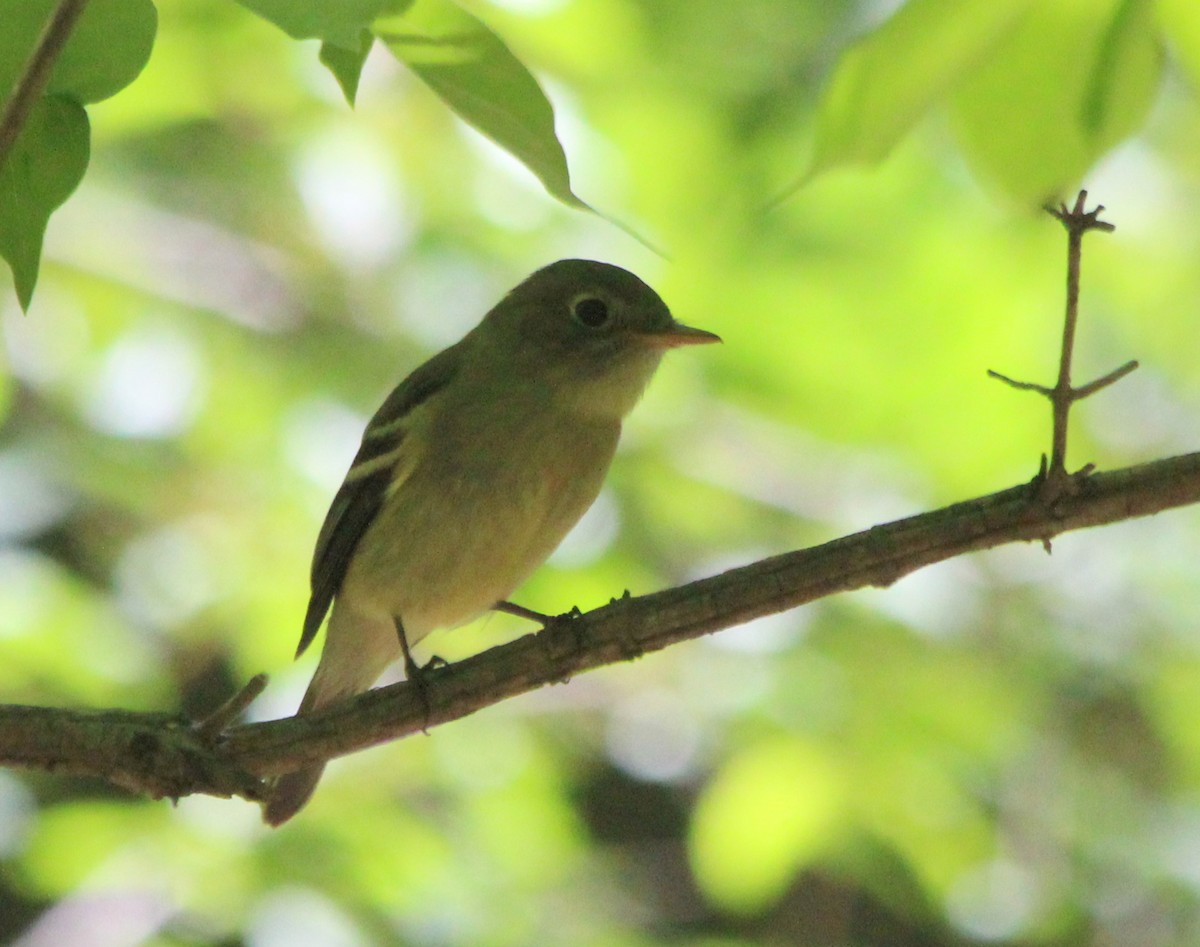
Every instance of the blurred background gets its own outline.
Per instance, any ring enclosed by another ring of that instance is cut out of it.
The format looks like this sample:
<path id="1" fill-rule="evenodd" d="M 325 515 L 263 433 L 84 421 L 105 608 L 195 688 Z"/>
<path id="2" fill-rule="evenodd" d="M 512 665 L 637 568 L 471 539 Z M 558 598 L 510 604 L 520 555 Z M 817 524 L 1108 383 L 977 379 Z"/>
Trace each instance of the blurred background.
<path id="1" fill-rule="evenodd" d="M 878 164 L 828 170 L 764 213 L 809 166 L 820 92 L 849 43 L 885 20 L 897 5 L 845 0 L 506 0 L 472 5 L 547 86 L 579 196 L 665 250 L 665 260 L 602 219 L 558 205 L 519 163 L 467 127 L 383 49 L 369 56 L 354 111 L 307 43 L 227 2 L 164 2 L 151 63 L 126 91 L 90 109 L 94 149 L 84 185 L 51 220 L 40 284 L 26 316 L 4 281 L 0 448 L 0 701 L 206 713 L 260 670 L 273 677 L 252 718 L 292 714 L 317 657 L 294 663 L 315 533 L 373 409 L 408 370 L 459 336 L 528 272 L 562 256 L 598 257 L 636 270 L 685 321 L 721 333 L 724 347 L 673 353 L 632 418 L 607 487 L 590 514 L 515 599 L 543 612 L 586 609 L 1029 480 L 1049 442 L 1048 406 L 985 377 L 986 369 L 1051 384 L 1058 359 L 1066 235 L 1013 180 L 963 146 L 972 137 L 1038 156 L 1034 98 L 1081 72 L 1065 52 L 975 121 L 937 107 Z M 273 833 L 242 800 L 145 801 L 96 782 L 0 770 L 0 940 L 25 947 L 471 945 L 748 947 L 752 945 L 1192 945 L 1200 938 L 1200 511 L 1190 509 L 1056 539 L 1051 557 L 1032 544 L 960 558 L 878 590 L 839 596 L 494 706 L 465 720 L 334 763 L 310 807 Z M 1082 178 L 1117 233 L 1087 237 L 1076 380 L 1085 381 L 1136 357 L 1142 369 L 1074 411 L 1070 465 L 1124 466 L 1200 448 L 1200 118 L 1187 46 L 1157 45 L 1163 65 L 1134 124 Z M 454 660 L 530 630 L 500 615 L 429 639 L 419 651 Z M 1200 14 L 1163 2 L 1176 36 L 1200 37 Z M 1045 4 L 1114 17 L 1153 3 Z"/>

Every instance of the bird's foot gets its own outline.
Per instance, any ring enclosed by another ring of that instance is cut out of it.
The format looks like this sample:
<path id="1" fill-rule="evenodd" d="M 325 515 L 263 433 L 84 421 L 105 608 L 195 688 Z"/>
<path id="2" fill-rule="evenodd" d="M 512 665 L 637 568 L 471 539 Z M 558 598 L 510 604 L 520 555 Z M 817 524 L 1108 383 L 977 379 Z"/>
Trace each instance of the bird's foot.
<path id="1" fill-rule="evenodd" d="M 394 619 L 398 638 L 402 651 L 406 681 L 412 684 L 416 690 L 424 710 L 424 722 L 421 730 L 426 733 L 432 717 L 432 706 L 428 674 L 432 670 L 448 666 L 448 662 L 435 654 L 423 666 L 414 660 L 401 619 Z"/>

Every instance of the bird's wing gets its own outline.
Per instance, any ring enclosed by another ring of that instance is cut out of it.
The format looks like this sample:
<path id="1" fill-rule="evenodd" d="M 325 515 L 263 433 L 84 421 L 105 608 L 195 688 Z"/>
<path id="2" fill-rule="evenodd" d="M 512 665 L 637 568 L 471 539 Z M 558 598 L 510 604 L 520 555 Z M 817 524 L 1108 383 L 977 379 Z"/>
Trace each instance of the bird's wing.
<path id="1" fill-rule="evenodd" d="M 416 370 L 389 395 L 368 424 L 359 449 L 343 483 L 337 492 L 318 535 L 311 574 L 311 594 L 297 651 L 297 658 L 311 644 L 343 580 L 358 543 L 374 519 L 395 476 L 394 471 L 401 455 L 412 410 L 426 401 L 448 383 L 454 375 L 459 362 L 459 348 L 457 344 L 438 354 Z"/>

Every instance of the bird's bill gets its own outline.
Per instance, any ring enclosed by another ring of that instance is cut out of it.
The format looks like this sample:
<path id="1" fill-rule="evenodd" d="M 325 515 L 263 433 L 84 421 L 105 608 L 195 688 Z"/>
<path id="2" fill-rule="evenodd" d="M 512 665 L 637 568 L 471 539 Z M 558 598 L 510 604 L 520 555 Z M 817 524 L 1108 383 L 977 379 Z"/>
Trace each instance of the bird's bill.
<path id="1" fill-rule="evenodd" d="M 664 331 L 649 334 L 646 338 L 649 343 L 657 347 L 666 348 L 673 348 L 682 346 L 715 343 L 719 343 L 723 340 L 717 335 L 708 331 L 692 327 L 676 322 Z"/>

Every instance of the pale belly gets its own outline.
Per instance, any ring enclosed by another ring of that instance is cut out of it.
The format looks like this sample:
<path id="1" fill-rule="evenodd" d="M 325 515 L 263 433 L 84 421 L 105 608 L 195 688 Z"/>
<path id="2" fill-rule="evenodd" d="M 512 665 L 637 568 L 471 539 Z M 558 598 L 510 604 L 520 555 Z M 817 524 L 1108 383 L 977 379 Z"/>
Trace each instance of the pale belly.
<path id="1" fill-rule="evenodd" d="M 544 561 L 596 497 L 612 457 L 617 431 L 605 437 L 564 434 L 559 443 L 531 442 L 524 451 L 506 452 L 522 461 L 499 469 L 477 463 L 456 465 L 451 476 L 432 477 L 427 465 L 419 464 L 394 495 L 387 499 L 357 548 L 339 594 L 361 612 L 402 620 L 410 645 L 437 628 L 452 627 L 470 620 L 504 599 Z"/>

